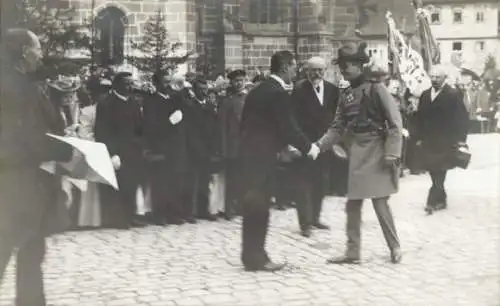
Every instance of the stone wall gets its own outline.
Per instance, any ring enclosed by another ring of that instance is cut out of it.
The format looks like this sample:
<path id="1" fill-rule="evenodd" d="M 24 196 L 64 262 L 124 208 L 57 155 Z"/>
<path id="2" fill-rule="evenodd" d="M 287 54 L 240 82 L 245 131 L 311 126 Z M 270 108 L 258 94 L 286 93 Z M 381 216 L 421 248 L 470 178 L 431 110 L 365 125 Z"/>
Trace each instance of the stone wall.
<path id="1" fill-rule="evenodd" d="M 173 42 L 182 42 L 186 50 L 191 50 L 195 48 L 196 44 L 196 33 L 195 31 L 196 21 L 195 0 L 189 0 L 111 0 L 95 0 L 95 5 L 94 16 L 107 7 L 114 6 L 122 10 L 127 17 L 128 23 L 126 27 L 125 50 L 128 50 L 129 41 L 138 39 L 143 34 L 144 26 L 148 19 L 153 17 L 159 9 L 163 11 L 166 19 L 166 25 Z M 77 21 L 83 23 L 89 23 L 92 15 L 91 10 L 91 0 L 68 0 L 70 4 L 77 9 L 78 16 Z"/>

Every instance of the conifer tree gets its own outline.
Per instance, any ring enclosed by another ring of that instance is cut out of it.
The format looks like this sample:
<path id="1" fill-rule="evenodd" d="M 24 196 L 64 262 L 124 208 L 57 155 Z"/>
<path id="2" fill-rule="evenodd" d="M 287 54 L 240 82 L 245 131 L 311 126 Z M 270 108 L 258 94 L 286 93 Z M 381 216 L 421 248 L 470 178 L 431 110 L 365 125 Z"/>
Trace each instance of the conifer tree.
<path id="1" fill-rule="evenodd" d="M 143 35 L 139 41 L 132 41 L 131 44 L 132 49 L 139 51 L 139 55 L 131 57 L 130 58 L 131 63 L 139 69 L 145 72 L 152 73 L 169 69 L 174 69 L 180 64 L 186 62 L 188 58 L 192 53 L 190 52 L 183 56 L 172 56 L 173 52 L 183 45 L 179 42 L 172 43 L 170 40 L 168 31 L 165 24 L 166 18 L 161 10 L 157 10 L 156 14 L 146 22 Z"/>

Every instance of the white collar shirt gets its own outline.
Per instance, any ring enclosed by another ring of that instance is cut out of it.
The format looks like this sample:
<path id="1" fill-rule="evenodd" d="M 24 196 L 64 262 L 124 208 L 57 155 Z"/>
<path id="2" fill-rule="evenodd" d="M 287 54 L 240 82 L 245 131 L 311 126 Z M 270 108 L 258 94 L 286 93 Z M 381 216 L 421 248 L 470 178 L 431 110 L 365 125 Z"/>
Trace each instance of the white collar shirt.
<path id="1" fill-rule="evenodd" d="M 315 85 L 311 83 L 313 88 L 313 90 L 317 97 L 321 105 L 324 105 L 324 82 L 322 79 L 318 85 Z"/>
<path id="2" fill-rule="evenodd" d="M 284 89 L 288 91 L 290 90 L 290 85 L 286 84 L 283 79 L 278 76 L 274 74 L 271 74 L 270 77 L 277 81 L 282 87 Z"/>
<path id="3" fill-rule="evenodd" d="M 433 87 L 431 87 L 431 102 L 433 102 L 440 93 L 441 93 L 444 86 L 444 84 L 442 87 L 437 90 Z"/>
<path id="4" fill-rule="evenodd" d="M 126 102 L 128 99 L 129 98 L 120 94 L 115 90 L 112 90 L 113 94 L 121 100 Z"/>

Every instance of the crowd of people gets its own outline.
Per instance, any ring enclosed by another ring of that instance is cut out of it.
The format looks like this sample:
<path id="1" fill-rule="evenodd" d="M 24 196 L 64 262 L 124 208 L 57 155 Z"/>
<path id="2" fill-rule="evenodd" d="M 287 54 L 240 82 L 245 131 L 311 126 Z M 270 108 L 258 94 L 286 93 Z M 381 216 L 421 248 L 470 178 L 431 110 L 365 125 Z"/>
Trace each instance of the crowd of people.
<path id="1" fill-rule="evenodd" d="M 149 84 L 139 80 L 129 71 L 92 68 L 87 75 L 75 77 L 62 76 L 55 80 L 35 81 L 32 76 L 39 66 L 41 57 L 40 44 L 34 33 L 21 29 L 10 29 L 6 34 L 2 54 L 0 144 L 0 280 L 13 251 L 17 249 L 17 305 L 42 305 L 44 300 L 41 264 L 45 253 L 45 237 L 71 227 L 128 229 L 152 224 L 161 226 L 194 223 L 201 219 L 214 221 L 221 217 L 230 220 L 240 214 L 243 218 L 241 261 L 247 271 L 275 271 L 283 268 L 284 264 L 274 263 L 266 253 L 265 244 L 269 221 L 269 209 L 273 203 L 279 208 L 296 206 L 301 236 L 310 237 L 314 230 L 330 229 L 321 219 L 323 199 L 328 193 L 346 197 L 347 243 L 345 255 L 327 260 L 331 264 L 359 264 L 361 257 L 361 207 L 364 199 L 371 199 L 391 255 L 391 262 L 398 264 L 402 258 L 398 234 L 388 202 L 390 195 L 398 191 L 402 165 L 415 172 L 428 171 L 433 182 L 424 209 L 429 214 L 445 209 L 448 203 L 444 184 L 447 171 L 457 166 L 457 149 L 464 147 L 469 126 L 469 114 L 463 91 L 446 84 L 447 72 L 441 65 L 434 66 L 429 73 L 433 85 L 418 98 L 398 91 L 394 80 L 372 75 L 366 70 L 370 60 L 366 52 L 366 44 L 347 43 L 340 48 L 335 62 L 344 78 L 335 85 L 323 79 L 328 64 L 320 57 L 308 58 L 302 75 L 296 76 L 297 64 L 293 53 L 279 50 L 270 58 L 270 75 L 255 77 L 249 84 L 245 70 L 233 70 L 212 83 L 200 74 L 181 75 L 170 69 L 157 69 Z M 118 181 L 118 191 L 105 184 L 89 183 L 82 189 L 63 173 L 51 174 L 39 168 L 46 161 L 66 162 L 72 159 L 72 150 L 48 137 L 46 133 L 76 137 L 106 144 Z M 64 217 L 69 208 L 70 219 Z"/>
<path id="2" fill-rule="evenodd" d="M 107 145 L 118 177 L 119 192 L 108 186 L 89 183 L 83 191 L 66 179 L 64 186 L 68 195 L 66 203 L 71 213 L 73 228 L 125 228 L 153 225 L 196 223 L 198 219 L 215 221 L 220 218 L 229 220 L 242 213 L 238 198 L 238 189 L 240 137 L 240 125 L 245 99 L 250 90 L 266 79 L 264 74 L 255 75 L 249 83 L 245 70 L 233 70 L 214 81 L 208 80 L 201 74 L 188 73 L 182 76 L 169 69 L 154 73 L 148 82 L 129 72 L 114 67 L 93 69 L 79 76 L 61 76 L 57 79 L 43 82 L 47 95 L 63 116 L 66 128 L 65 135 L 101 142 Z M 294 165 L 289 163 L 285 152 L 279 156 L 282 161 L 275 168 L 272 193 L 269 200 L 275 203 L 277 209 L 298 206 L 303 216 L 300 203 L 294 195 Z M 329 183 L 328 193 L 345 194 L 346 174 L 345 161 L 330 156 L 328 160 L 330 172 L 337 173 L 336 184 Z M 335 111 L 335 96 L 328 96 L 329 108 L 327 112 L 316 110 L 332 117 Z M 326 126 L 330 119 L 322 118 L 322 125 Z M 329 83 L 334 89 L 328 94 L 335 95 L 336 87 Z"/>

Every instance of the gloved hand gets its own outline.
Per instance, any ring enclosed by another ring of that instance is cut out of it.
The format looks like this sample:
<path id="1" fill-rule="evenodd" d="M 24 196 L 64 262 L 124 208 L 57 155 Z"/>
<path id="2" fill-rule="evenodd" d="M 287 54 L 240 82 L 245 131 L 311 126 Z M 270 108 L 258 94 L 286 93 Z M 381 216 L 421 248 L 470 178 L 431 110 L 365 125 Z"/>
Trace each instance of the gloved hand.
<path id="1" fill-rule="evenodd" d="M 384 156 L 384 165 L 387 167 L 392 168 L 396 166 L 398 166 L 399 160 L 399 158 L 394 156 L 389 155 L 385 155 L 387 156 Z"/>

